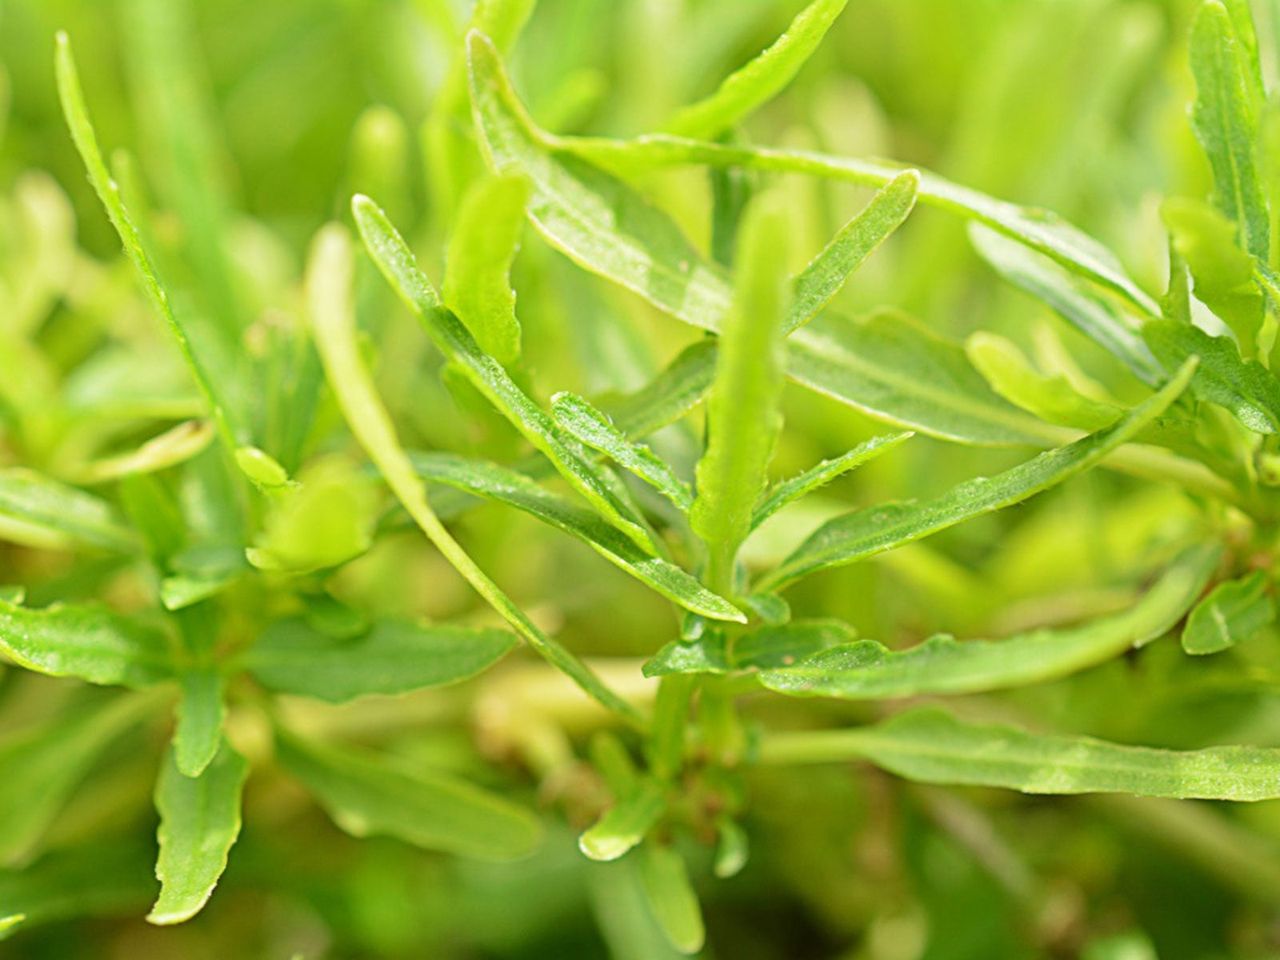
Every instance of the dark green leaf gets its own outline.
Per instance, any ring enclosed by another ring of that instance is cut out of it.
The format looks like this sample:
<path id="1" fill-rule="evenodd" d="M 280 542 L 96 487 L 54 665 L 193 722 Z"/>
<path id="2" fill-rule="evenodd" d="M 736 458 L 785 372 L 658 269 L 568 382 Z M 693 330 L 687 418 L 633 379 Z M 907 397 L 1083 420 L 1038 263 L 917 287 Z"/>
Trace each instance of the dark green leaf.
<path id="1" fill-rule="evenodd" d="M 722 631 L 715 631 L 692 642 L 674 641 L 666 645 L 643 666 L 644 675 L 652 677 L 678 673 L 726 674 L 737 670 L 770 670 L 787 667 L 834 646 L 852 644 L 857 635 L 853 628 L 838 620 L 799 620 L 791 623 L 766 627 L 744 633 L 730 641 Z"/>

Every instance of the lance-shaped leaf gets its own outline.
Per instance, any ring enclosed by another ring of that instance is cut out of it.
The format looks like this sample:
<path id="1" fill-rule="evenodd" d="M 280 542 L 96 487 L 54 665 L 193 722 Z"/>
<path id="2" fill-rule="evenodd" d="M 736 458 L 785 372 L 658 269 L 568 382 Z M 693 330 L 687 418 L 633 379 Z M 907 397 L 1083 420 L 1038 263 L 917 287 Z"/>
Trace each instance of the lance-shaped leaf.
<path id="1" fill-rule="evenodd" d="M 449 246 L 443 292 L 445 301 L 472 334 L 481 350 L 505 366 L 514 362 L 520 354 L 520 326 L 515 313 L 516 296 L 509 279 L 510 269 L 519 245 L 529 187 L 523 178 L 516 176 L 486 178 L 475 184 L 464 197 Z"/>
<path id="2" fill-rule="evenodd" d="M 123 525 L 110 505 L 97 497 L 55 481 L 25 468 L 8 468 L 0 471 L 0 538 L 38 547 L 89 547 L 119 552 L 130 552 L 137 548 L 137 540 L 129 529 Z"/>
<path id="3" fill-rule="evenodd" d="M 414 453 L 409 455 L 415 471 L 425 479 L 514 507 L 585 542 L 611 562 L 664 596 L 688 610 L 714 619 L 744 622 L 746 617 L 727 600 L 709 590 L 687 572 L 664 559 L 647 554 L 597 515 L 541 487 L 524 474 L 490 462 L 441 453 Z"/>
<path id="4" fill-rule="evenodd" d="M 606 518 L 645 549 L 653 549 L 651 535 L 614 476 L 595 463 L 577 441 L 561 432 L 550 416 L 532 401 L 493 358 L 483 353 L 464 325 L 447 309 L 417 265 L 407 245 L 374 202 L 358 195 L 353 201 L 353 213 L 368 252 L 383 275 L 418 319 L 437 347 L 526 439 L 552 462 L 558 472 Z"/>
<path id="5" fill-rule="evenodd" d="M 161 818 L 157 834 L 160 850 L 155 874 L 161 885 L 160 893 L 147 918 L 149 922 L 160 925 L 176 924 L 190 919 L 204 907 L 226 867 L 230 850 L 238 837 L 241 827 L 241 796 L 249 768 L 246 760 L 224 742 L 199 776 L 191 777 L 180 771 L 172 751 L 166 756 L 156 785 L 155 804 Z"/>
<path id="6" fill-rule="evenodd" d="M 866 699 L 904 697 L 925 694 L 959 694 L 1017 687 L 1062 677 L 1113 658 L 1167 633 L 1186 613 L 1200 596 L 1222 553 L 1216 544 L 1189 549 L 1136 604 L 1120 613 L 1077 627 L 1066 629 L 1040 629 L 999 640 L 958 641 L 947 635 L 936 636 L 915 647 L 898 652 L 868 639 L 829 648 L 795 664 L 761 672 L 760 681 L 767 688 L 790 695 Z"/>
<path id="7" fill-rule="evenodd" d="M 581 397 L 566 391 L 552 397 L 552 411 L 557 423 L 586 446 L 609 457 L 616 463 L 653 487 L 683 512 L 687 512 L 692 503 L 693 496 L 688 484 L 675 473 L 674 469 L 646 445 L 629 440 L 617 427 L 608 416 Z"/>
<path id="8" fill-rule="evenodd" d="M 1181 640 L 1184 650 L 1191 654 L 1209 654 L 1219 652 L 1248 639 L 1273 622 L 1276 616 L 1275 601 L 1269 591 L 1269 578 L 1264 571 L 1259 570 L 1241 578 L 1219 584 L 1197 604 L 1188 618 Z"/>
<path id="9" fill-rule="evenodd" d="M 277 739 L 277 756 L 286 769 L 304 783 L 341 829 L 357 837 L 380 835 L 392 836 L 425 849 L 442 851 L 485 860 L 511 860 L 530 854 L 541 840 L 541 824 L 530 812 L 499 796 L 451 776 L 415 769 L 411 773 L 369 754 L 351 749 L 310 743 L 281 732 Z"/>
<path id="10" fill-rule="evenodd" d="M 143 688 L 173 677 L 173 662 L 169 640 L 164 631 L 149 623 L 119 614 L 97 605 L 56 605 L 41 609 L 32 609 L 0 601 L 0 650 L 14 661 L 31 670 L 53 676 L 71 676 L 97 684 Z"/>
<path id="11" fill-rule="evenodd" d="M 784 89 L 812 54 L 846 5 L 848 0 L 814 0 L 797 15 L 783 34 L 769 47 L 723 81 L 715 92 L 705 99 L 681 109 L 664 127 L 668 132 L 684 136 L 713 139 L 736 125 L 752 112 Z"/>
<path id="12" fill-rule="evenodd" d="M 786 222 L 780 212 L 758 200 L 744 219 L 735 259 L 737 281 L 731 308 L 724 322 L 715 377 L 708 405 L 706 449 L 696 469 L 697 496 L 690 511 L 691 528 L 708 547 L 707 581 L 721 592 L 732 591 L 735 553 L 749 531 L 752 511 L 767 481 L 767 468 L 783 423 L 779 406 L 784 380 L 782 364 L 782 324 L 789 303 L 784 271 Z"/>
<path id="13" fill-rule="evenodd" d="M 425 486 L 402 447 L 389 414 L 378 395 L 357 348 L 352 300 L 353 264 L 349 240 L 341 227 L 331 226 L 322 231 L 315 244 L 307 292 L 315 341 L 330 385 L 349 426 L 410 516 L 460 574 L 534 649 L 573 680 L 587 694 L 634 723 L 639 723 L 638 711 L 610 689 L 577 657 L 543 632 L 476 564 L 440 521 L 428 502 Z M 402 261 L 397 270 L 410 279 L 418 275 L 411 258 L 398 237 L 381 251 Z M 461 336 L 470 337 L 451 314 L 442 312 L 456 327 Z M 505 377 L 500 365 L 485 359 L 486 368 Z"/>
<path id="14" fill-rule="evenodd" d="M 700 906 L 683 859 L 677 851 L 670 846 L 650 841 L 642 846 L 638 866 L 640 882 L 654 920 L 662 930 L 671 946 L 685 955 L 693 955 L 701 950 L 705 941 L 705 929 Z"/>
<path id="15" fill-rule="evenodd" d="M 852 644 L 858 635 L 852 627 L 838 620 L 801 620 L 790 623 L 765 627 L 744 633 L 730 641 L 723 631 L 715 631 L 692 642 L 674 641 L 667 644 L 642 667 L 644 675 L 650 677 L 679 673 L 724 674 L 740 670 L 769 670 L 789 666 L 835 646 Z"/>
<path id="16" fill-rule="evenodd" d="M 579 840 L 579 848 L 590 859 L 600 861 L 616 860 L 638 845 L 664 812 L 666 803 L 661 785 L 655 780 L 644 778 L 634 785 L 630 792 L 622 797 L 590 828 L 582 834 Z"/>
<path id="17" fill-rule="evenodd" d="M 968 481 L 927 502 L 897 503 L 863 509 L 831 520 L 822 526 L 776 568 L 761 579 L 755 589 L 772 590 L 821 569 L 852 563 L 922 538 L 963 521 L 1020 502 L 1096 464 L 1112 450 L 1131 439 L 1157 417 L 1183 392 L 1197 367 L 1194 359 L 1187 361 L 1170 382 L 1112 426 L 1060 448 L 1046 452 L 996 476 Z"/>
<path id="18" fill-rule="evenodd" d="M 1013 342 L 1007 338 L 981 330 L 965 341 L 965 353 L 995 392 L 1010 402 L 1048 422 L 1088 430 L 1095 430 L 1114 422 L 1124 413 L 1118 406 L 1090 399 L 1080 394 L 1064 376 L 1051 376 L 1040 373 Z"/>
<path id="19" fill-rule="evenodd" d="M 1213 337 L 1196 327 L 1170 319 L 1147 322 L 1143 329 L 1143 336 L 1161 362 L 1172 369 L 1193 354 L 1201 360 L 1191 383 L 1191 391 L 1197 399 L 1219 405 L 1228 410 L 1245 426 L 1258 433 L 1273 434 L 1280 432 L 1280 381 L 1258 362 L 1243 360 L 1234 342 L 1226 336 Z"/>
<path id="20" fill-rule="evenodd" d="M 422 688 L 457 683 L 478 675 L 500 660 L 517 643 L 514 635 L 501 630 L 388 619 L 379 620 L 356 636 L 337 637 L 300 618 L 280 620 L 266 628 L 246 655 L 245 666 L 260 683 L 272 690 L 337 703 L 372 694 L 399 694 Z"/>
<path id="21" fill-rule="evenodd" d="M 178 705 L 173 743 L 173 756 L 179 771 L 186 777 L 196 777 L 201 775 L 217 755 L 222 739 L 222 729 L 226 711 L 223 696 L 224 679 L 215 668 L 208 667 L 191 667 L 180 675 L 181 698 Z"/>
<path id="22" fill-rule="evenodd" d="M 1197 94 L 1192 113 L 1193 126 L 1210 164 L 1214 182 L 1214 197 L 1218 207 L 1238 226 L 1242 247 L 1260 261 L 1267 264 L 1270 250 L 1269 216 L 1254 153 L 1257 136 L 1256 112 L 1250 101 L 1248 53 L 1236 39 L 1230 15 L 1219 0 L 1208 0 L 1199 7 L 1192 24 L 1189 53 L 1190 65 L 1196 81 Z"/>
<path id="23" fill-rule="evenodd" d="M 170 329 L 217 423 L 222 438 L 230 451 L 247 440 L 248 431 L 235 418 L 225 395 L 227 386 L 217 381 L 205 362 L 194 352 L 189 332 L 176 314 L 174 306 L 158 275 L 154 258 L 147 249 L 124 204 L 118 187 L 106 167 L 90 121 L 68 37 L 63 33 L 58 35 L 56 58 L 58 88 L 63 110 L 75 145 L 87 169 L 90 180 L 122 242 L 124 250 L 140 275 L 146 292 L 156 309 Z"/>
<path id="24" fill-rule="evenodd" d="M 130 695 L 114 697 L 109 702 L 72 711 L 48 726 L 9 735 L 0 746 L 0 780 L 6 787 L 0 794 L 0 863 L 11 864 L 26 861 L 79 784 L 105 749 L 145 716 L 156 702 L 148 696 Z"/>
<path id="25" fill-rule="evenodd" d="M 802 473 L 773 485 L 758 502 L 753 512 L 750 526 L 753 530 L 779 510 L 813 492 L 842 475 L 890 451 L 914 435 L 911 431 L 874 437 L 856 446 L 841 456 L 820 462 Z"/>
<path id="26" fill-rule="evenodd" d="M 906 219 L 914 207 L 920 182 L 919 173 L 908 169 L 890 180 L 868 203 L 862 210 L 846 223 L 827 245 L 796 277 L 793 301 L 783 331 L 789 334 L 818 315 L 836 295 L 850 276 Z"/>
<path id="27" fill-rule="evenodd" d="M 864 759 L 911 781 L 1001 787 L 1032 794 L 1117 793 L 1166 798 L 1254 801 L 1280 798 L 1280 749 L 1239 746 L 1224 746 L 1184 751 L 1122 745 L 1086 737 L 1034 734 L 1011 726 L 969 723 L 936 708 L 907 711 L 881 724 L 853 729 L 777 735 L 761 745 L 761 761 L 775 763 L 822 763 Z"/>
<path id="28" fill-rule="evenodd" d="M 970 225 L 969 236 L 975 251 L 1007 282 L 1039 300 L 1082 333 L 1121 361 L 1142 381 L 1153 387 L 1163 379 L 1164 371 L 1143 340 L 1137 323 L 1107 301 L 1091 293 L 1070 272 L 1026 244 L 979 223 Z"/>

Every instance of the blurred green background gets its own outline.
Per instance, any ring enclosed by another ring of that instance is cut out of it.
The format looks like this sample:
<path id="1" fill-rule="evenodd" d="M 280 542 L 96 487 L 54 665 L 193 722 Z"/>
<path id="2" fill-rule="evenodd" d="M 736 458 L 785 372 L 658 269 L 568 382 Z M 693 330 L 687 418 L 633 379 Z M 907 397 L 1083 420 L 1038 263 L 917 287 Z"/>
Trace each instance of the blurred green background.
<path id="1" fill-rule="evenodd" d="M 23 437 L 0 433 L 0 460 L 59 472 L 130 437 L 78 431 L 72 416 L 41 416 L 39 386 L 77 410 L 114 396 L 107 381 L 144 375 L 179 396 L 185 381 L 175 353 L 141 299 L 73 150 L 56 102 L 52 61 L 54 31 L 69 30 L 103 146 L 130 148 L 161 239 L 175 252 L 196 243 L 166 211 L 190 202 L 173 170 L 195 168 L 231 243 L 213 259 L 232 274 L 258 331 L 299 312 L 298 276 L 310 236 L 360 189 L 386 205 L 437 279 L 460 187 L 433 176 L 430 130 L 470 12 L 459 0 L 0 0 L 0 273 L 6 298 L 31 285 L 29 244 L 52 236 L 68 248 L 37 336 L 39 362 L 7 361 L 5 402 L 28 408 Z M 991 791 L 911 788 L 872 770 L 757 771 L 748 782 L 753 859 L 739 878 L 701 888 L 713 957 L 897 960 L 1070 956 L 1115 960 L 1280 956 L 1280 810 L 1106 799 L 1035 799 Z M 592 784 L 573 763 L 578 730 L 542 730 L 521 714 L 519 657 L 495 678 L 459 689 L 331 709 L 293 705 L 300 723 L 458 769 L 542 804 L 552 831 L 537 857 L 511 866 L 480 866 L 341 833 L 283 777 L 255 776 L 246 793 L 246 828 L 212 904 L 189 925 L 157 930 L 140 920 L 152 895 L 151 753 L 121 748 L 88 781 L 27 875 L 0 870 L 0 894 L 32 881 L 66 893 L 48 921 L 0 945 L 2 958 L 663 958 L 662 946 L 636 923 L 630 888 L 577 854 L 573 826 Z M 1053 208 L 1106 242 L 1150 290 L 1164 286 L 1158 203 L 1165 194 L 1204 195 L 1208 178 L 1187 124 L 1186 2 L 1122 0 L 854 0 L 797 81 L 746 126 L 751 140 L 913 162 L 1001 198 Z M 1022 509 L 969 523 L 934 540 L 809 582 L 791 596 L 797 611 L 840 616 L 891 644 L 935 631 L 996 632 L 1108 608 L 1112 578 L 1133 572 L 1162 531 L 1192 521 L 1181 497 L 1156 485 L 1091 474 Z M 518 87 L 540 123 L 556 132 L 631 135 L 648 131 L 771 41 L 801 6 L 792 0 L 541 0 L 510 56 Z M 514 274 L 535 396 L 570 388 L 596 395 L 638 387 L 691 339 L 692 333 L 571 265 L 528 232 Z M 618 658 L 646 655 L 673 634 L 665 604 L 593 557 L 492 506 L 468 515 L 459 529 L 488 569 L 578 652 Z M 947 337 L 981 328 L 1069 346 L 1100 379 L 1111 370 L 1093 347 L 1030 300 L 1001 289 L 968 247 L 961 225 L 924 210 L 858 274 L 841 298 L 849 310 L 895 304 Z M 1277 712 L 1254 694 L 1177 686 L 1177 648 L 1150 652 L 1137 688 L 1121 662 L 1007 699 L 1017 708 L 1121 741 L 1191 747 L 1233 730 L 1275 743 Z M 515 449 L 502 430 L 466 429 L 423 338 L 400 316 L 366 316 L 388 401 L 413 445 L 501 454 Z M 449 617 L 475 605 L 467 590 L 418 537 L 391 537 L 341 575 L 344 597 L 372 608 Z M 1020 460 L 1023 452 L 966 449 L 921 439 L 823 493 L 832 504 L 921 495 Z M 784 476 L 882 429 L 849 410 L 792 390 L 775 471 Z M 0 545 L 0 581 L 31 583 L 32 600 L 103 591 L 128 599 L 129 579 L 72 566 L 66 558 Z M 866 197 L 850 187 L 787 178 L 801 265 Z M 711 205 L 703 172 L 657 175 L 643 185 L 703 244 Z M 53 711 L 67 685 L 9 671 L 0 681 L 0 724 Z M 22 198 L 47 193 L 43 233 L 31 232 Z M 795 536 L 784 528 L 751 548 L 772 556 Z M 759 704 L 759 718 L 785 725 L 791 704 Z M 100 360 L 114 351 L 136 362 L 114 369 Z"/>

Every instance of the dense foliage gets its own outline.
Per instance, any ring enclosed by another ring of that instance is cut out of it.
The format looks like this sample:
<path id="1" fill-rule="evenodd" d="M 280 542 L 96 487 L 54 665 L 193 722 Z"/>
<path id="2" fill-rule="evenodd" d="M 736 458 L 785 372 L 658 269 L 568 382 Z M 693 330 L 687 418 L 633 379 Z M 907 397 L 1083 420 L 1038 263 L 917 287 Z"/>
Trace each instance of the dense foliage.
<path id="1" fill-rule="evenodd" d="M 1280 378 L 1280 5 L 1260 0 L 811 0 L 476 0 L 0 0 L 0 940 L 18 957 L 542 957 L 1179 958 L 1280 956 Z"/>

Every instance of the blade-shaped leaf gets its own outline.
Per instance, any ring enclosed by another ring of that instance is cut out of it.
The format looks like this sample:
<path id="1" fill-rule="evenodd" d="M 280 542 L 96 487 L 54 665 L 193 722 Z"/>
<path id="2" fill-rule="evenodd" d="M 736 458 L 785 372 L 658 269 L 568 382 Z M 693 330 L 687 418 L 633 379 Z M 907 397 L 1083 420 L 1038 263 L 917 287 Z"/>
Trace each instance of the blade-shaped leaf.
<path id="1" fill-rule="evenodd" d="M 857 633 L 853 628 L 838 620 L 801 620 L 790 623 L 765 627 L 744 633 L 730 641 L 723 631 L 715 631 L 692 642 L 676 641 L 667 644 L 643 666 L 644 676 L 655 677 L 678 673 L 724 674 L 739 670 L 770 670 L 789 666 L 837 645 L 847 645 L 856 641 Z"/>
<path id="2" fill-rule="evenodd" d="M 662 788 L 657 781 L 646 778 L 636 784 L 629 794 L 622 797 L 590 828 L 582 834 L 579 840 L 579 848 L 590 859 L 600 861 L 616 860 L 638 845 L 664 812 L 666 803 Z"/>
<path id="3" fill-rule="evenodd" d="M 6 785 L 0 794 L 0 864 L 13 864 L 27 859 L 80 783 L 105 749 L 153 709 L 155 702 L 150 696 L 131 695 L 114 697 L 106 703 L 72 711 L 49 726 L 12 735 L 0 744 L 0 781 Z"/>
<path id="4" fill-rule="evenodd" d="M 1196 81 L 1197 94 L 1192 113 L 1193 127 L 1212 168 L 1216 204 L 1238 226 L 1242 247 L 1263 263 L 1268 263 L 1270 248 L 1269 229 L 1270 219 L 1255 159 L 1257 128 L 1255 112 L 1250 100 L 1248 56 L 1235 37 L 1230 15 L 1219 0 L 1207 0 L 1198 9 L 1192 24 L 1189 53 L 1190 65 Z"/>
<path id="5" fill-rule="evenodd" d="M 907 170 L 890 180 L 868 203 L 863 209 L 844 225 L 828 244 L 796 277 L 793 303 L 783 331 L 789 334 L 819 314 L 835 296 L 850 276 L 906 219 L 914 207 L 920 181 L 919 174 L 913 170 Z"/>
<path id="6" fill-rule="evenodd" d="M 249 769 L 247 761 L 224 741 L 213 759 L 197 777 L 181 773 L 172 750 L 165 758 L 155 789 L 155 804 L 161 818 L 157 834 L 160 850 L 155 873 L 161 884 L 160 893 L 147 918 L 149 922 L 160 925 L 181 923 L 196 915 L 206 904 L 226 866 L 230 850 L 235 843 L 241 828 L 241 794 Z"/>
<path id="7" fill-rule="evenodd" d="M 1197 367 L 1194 360 L 1188 360 L 1170 382 L 1112 426 L 1060 448 L 1046 452 L 996 476 L 968 481 L 932 500 L 919 503 L 896 503 L 864 509 L 836 518 L 823 525 L 774 570 L 764 576 L 755 588 L 772 591 L 801 577 L 831 566 L 848 564 L 922 538 L 976 516 L 1018 503 L 1096 464 L 1111 451 L 1133 437 L 1156 418 L 1183 392 Z"/>
<path id="8" fill-rule="evenodd" d="M 715 92 L 705 99 L 681 109 L 665 126 L 666 131 L 683 136 L 713 139 L 736 125 L 752 112 L 783 90 L 812 54 L 849 0 L 814 0 L 796 16 L 787 29 L 772 45 L 723 81 Z"/>
<path id="9" fill-rule="evenodd" d="M 428 503 L 425 487 L 400 443 L 390 417 L 361 358 L 355 336 L 355 321 L 352 303 L 353 264 L 349 240 L 341 227 L 331 226 L 320 233 L 315 246 L 307 291 L 313 331 L 329 384 L 352 431 L 410 516 L 461 575 L 534 649 L 573 680 L 586 693 L 633 722 L 640 721 L 637 709 L 608 688 L 582 661 L 546 634 L 485 574 L 445 528 Z M 397 271 L 410 280 L 420 276 L 401 240 L 382 238 L 388 245 L 381 248 L 383 255 L 399 258 Z M 445 311 L 439 312 L 446 328 L 473 343 L 463 327 Z M 478 361 L 495 376 L 506 377 L 499 365 L 477 353 Z M 376 218 L 367 226 L 376 232 L 378 222 Z"/>
<path id="10" fill-rule="evenodd" d="M 583 444 L 611 458 L 616 463 L 653 487 L 683 512 L 687 512 L 692 504 L 693 494 L 688 484 L 675 473 L 674 469 L 646 445 L 629 440 L 621 433 L 608 416 L 581 397 L 567 392 L 561 392 L 552 397 L 552 411 L 557 423 Z"/>
<path id="11" fill-rule="evenodd" d="M 902 697 L 933 693 L 958 694 L 1019 687 L 1065 676 L 1115 657 L 1166 633 L 1187 613 L 1200 594 L 1222 555 L 1218 546 L 1202 546 L 1186 551 L 1138 603 L 1120 613 L 1070 629 L 1040 629 L 999 640 L 974 640 L 959 642 L 947 635 L 936 636 L 915 647 L 898 652 L 868 639 L 827 649 L 797 663 L 762 672 L 760 679 L 765 688 L 791 695 L 865 699 Z"/>
<path id="12" fill-rule="evenodd" d="M 53 676 L 72 676 L 95 684 L 127 686 L 137 688 L 150 686 L 173 676 L 173 660 L 169 639 L 161 629 L 143 621 L 121 615 L 97 605 L 56 605 L 41 609 L 32 609 L 0 601 L 0 650 L 27 669 Z"/>
<path id="13" fill-rule="evenodd" d="M 257 680 L 271 690 L 337 703 L 372 694 L 399 694 L 422 688 L 457 683 L 478 675 L 500 660 L 517 642 L 512 634 L 499 630 L 389 619 L 377 620 L 369 629 L 353 637 L 337 637 L 318 629 L 303 618 L 280 620 L 265 629 L 247 655 L 244 664 Z"/>
<path id="14" fill-rule="evenodd" d="M 278 758 L 287 770 L 302 781 L 341 828 L 354 836 L 390 835 L 427 850 L 436 850 L 487 860 L 511 860 L 530 854 L 541 840 L 541 825 L 531 813 L 505 799 L 459 779 L 418 769 L 409 773 L 371 755 L 348 748 L 306 742 L 282 733 L 277 739 Z"/>
<path id="15" fill-rule="evenodd" d="M 753 530 L 779 510 L 813 492 L 842 475 L 890 451 L 915 434 L 909 431 L 871 438 L 838 457 L 822 461 L 802 473 L 773 485 L 759 501 L 753 512 L 750 526 Z"/>
<path id="16" fill-rule="evenodd" d="M 193 349 L 189 333 L 177 316 L 170 297 L 158 276 L 154 258 L 147 249 L 124 204 L 117 186 L 104 163 L 96 137 L 90 122 L 68 37 L 62 32 L 57 39 L 56 61 L 58 88 L 63 110 L 75 145 L 87 169 L 90 180 L 121 240 L 125 252 L 141 276 L 144 288 L 154 306 L 170 329 L 214 417 L 223 440 L 230 451 L 248 439 L 248 431 L 234 420 L 232 410 L 223 394 L 223 386 L 216 381 L 206 365 Z"/>
<path id="17" fill-rule="evenodd" d="M 582 540 L 611 562 L 664 596 L 688 610 L 714 619 L 746 622 L 743 613 L 722 597 L 710 591 L 684 570 L 661 558 L 648 555 L 595 514 L 541 487 L 525 475 L 494 463 L 441 453 L 412 453 L 410 458 L 414 468 L 422 478 L 515 507 L 550 525 Z"/>
<path id="18" fill-rule="evenodd" d="M 178 705 L 175 731 L 173 741 L 173 755 L 178 769 L 185 777 L 199 777 L 217 755 L 222 738 L 222 729 L 226 710 L 223 698 L 224 678 L 213 668 L 201 667 L 185 670 L 180 677 L 181 697 Z"/>
<path id="19" fill-rule="evenodd" d="M 1118 793 L 1156 797 L 1253 801 L 1280 798 L 1280 749 L 1228 745 L 1184 752 L 1116 744 L 1086 737 L 1035 734 L 1009 726 L 968 723 L 942 710 L 927 708 L 903 713 L 881 724 L 856 729 L 780 735 L 761 744 L 763 762 L 804 763 L 839 762 L 863 758 L 904 778 L 927 783 L 984 785 L 1011 789 L 1032 794 Z"/>
<path id="20" fill-rule="evenodd" d="M 708 547 L 707 581 L 718 593 L 732 592 L 735 554 L 750 529 L 752 510 L 766 484 L 767 470 L 783 422 L 779 404 L 783 387 L 782 328 L 788 302 L 785 274 L 785 220 L 779 211 L 757 201 L 745 216 L 737 247 L 734 297 L 723 327 L 716 370 L 707 410 L 707 445 L 696 471 L 697 495 L 690 512 L 691 528 Z"/>
<path id="21" fill-rule="evenodd" d="M 370 198 L 358 196 L 353 200 L 353 213 L 367 250 L 384 276 L 421 323 L 438 348 L 527 440 L 554 464 L 558 472 L 606 518 L 645 549 L 653 549 L 653 539 L 619 484 L 609 472 L 595 463 L 577 441 L 559 431 L 551 417 L 526 396 L 498 363 L 482 352 L 466 328 L 444 305 L 417 265 L 407 245 L 383 213 Z"/>
<path id="22" fill-rule="evenodd" d="M 700 906 L 683 859 L 673 847 L 648 841 L 641 847 L 639 863 L 639 878 L 652 915 L 672 946 L 682 953 L 688 955 L 697 954 L 705 943 L 705 930 Z"/>
<path id="23" fill-rule="evenodd" d="M 111 506 L 95 496 L 57 482 L 25 468 L 0 469 L 0 537 L 33 546 L 62 547 L 85 546 L 119 552 L 131 552 L 137 548 L 137 539 L 127 527 L 123 526 Z"/>
<path id="24" fill-rule="evenodd" d="M 1197 604 L 1188 618 L 1181 640 L 1184 650 L 1191 654 L 1209 654 L 1219 652 L 1248 639 L 1276 620 L 1275 602 L 1269 591 L 1269 579 L 1264 571 L 1260 570 L 1241 578 L 1219 584 Z"/>
<path id="25" fill-rule="evenodd" d="M 1150 321 L 1143 327 L 1143 336 L 1161 362 L 1171 369 L 1193 355 L 1199 357 L 1200 363 L 1191 382 L 1191 391 L 1198 399 L 1219 405 L 1230 411 L 1243 425 L 1258 433 L 1273 434 L 1280 432 L 1280 381 L 1257 362 L 1243 360 L 1234 342 L 1226 336 L 1211 336 L 1198 328 L 1171 320 Z"/>
<path id="26" fill-rule="evenodd" d="M 518 248 L 529 191 L 528 183 L 522 177 L 494 177 L 477 182 L 464 197 L 450 241 L 443 292 L 445 301 L 471 333 L 481 350 L 505 366 L 514 362 L 520 354 L 520 326 L 515 313 L 515 294 L 511 287 L 509 276 L 511 265 Z"/>

